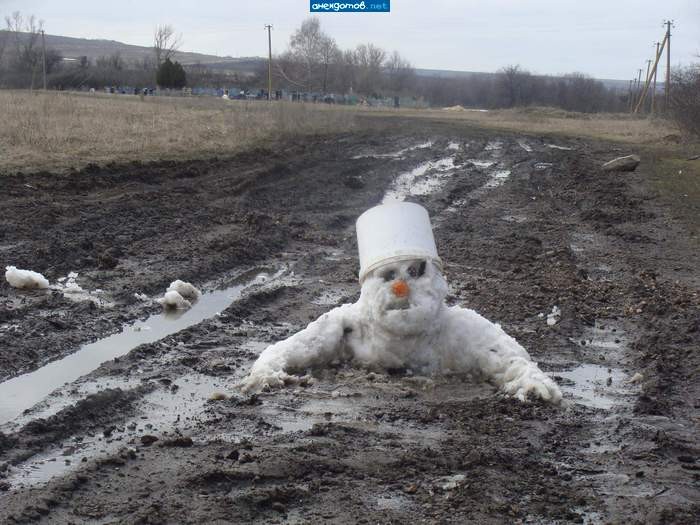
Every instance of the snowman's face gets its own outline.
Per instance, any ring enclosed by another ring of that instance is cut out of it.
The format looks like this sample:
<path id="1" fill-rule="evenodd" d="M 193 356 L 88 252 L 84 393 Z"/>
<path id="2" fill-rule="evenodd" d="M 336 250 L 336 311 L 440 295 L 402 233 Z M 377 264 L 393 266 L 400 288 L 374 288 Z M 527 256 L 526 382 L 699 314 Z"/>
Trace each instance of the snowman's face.
<path id="1" fill-rule="evenodd" d="M 447 285 L 445 279 L 431 261 L 423 259 L 417 259 L 384 265 L 370 273 L 362 285 L 360 300 L 368 317 L 388 332 L 398 335 L 416 335 L 429 331 L 440 312 L 447 292 Z"/>

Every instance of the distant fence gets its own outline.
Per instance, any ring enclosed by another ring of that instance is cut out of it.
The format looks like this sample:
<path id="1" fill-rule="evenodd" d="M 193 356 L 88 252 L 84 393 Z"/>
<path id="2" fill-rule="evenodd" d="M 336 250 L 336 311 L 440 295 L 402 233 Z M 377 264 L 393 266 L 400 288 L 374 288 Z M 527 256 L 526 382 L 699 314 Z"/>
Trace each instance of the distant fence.
<path id="1" fill-rule="evenodd" d="M 379 107 L 428 108 L 428 104 L 423 97 L 365 97 L 354 94 L 292 92 L 284 90 L 277 90 L 273 95 L 273 100 L 281 100 L 295 102 L 319 103 L 355 106 Z M 129 86 L 106 86 L 102 89 L 98 90 L 82 87 L 77 91 L 88 92 L 102 92 L 110 94 L 153 96 L 185 97 L 189 96 L 225 98 L 243 100 L 267 100 L 267 92 L 261 89 L 255 91 L 245 90 L 234 86 L 218 88 L 208 87 L 188 87 L 179 89 L 159 88 L 144 88 Z"/>

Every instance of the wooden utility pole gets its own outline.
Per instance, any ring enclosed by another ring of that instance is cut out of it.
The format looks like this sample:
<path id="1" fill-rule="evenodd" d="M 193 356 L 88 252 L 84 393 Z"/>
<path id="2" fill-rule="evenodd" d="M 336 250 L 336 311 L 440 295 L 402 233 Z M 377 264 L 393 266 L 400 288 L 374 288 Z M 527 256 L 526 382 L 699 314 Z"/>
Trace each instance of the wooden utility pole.
<path id="1" fill-rule="evenodd" d="M 633 86 L 634 80 L 630 78 L 629 85 L 628 106 L 628 111 L 632 112 L 633 106 Z"/>
<path id="2" fill-rule="evenodd" d="M 645 79 L 645 84 L 644 91 L 645 93 L 648 85 L 649 85 L 650 81 L 650 68 L 653 61 L 654 60 L 649 59 L 645 62 L 647 62 L 647 67 Z"/>
<path id="3" fill-rule="evenodd" d="M 47 88 L 46 67 L 46 55 L 45 36 L 43 28 L 41 31 L 42 43 L 42 56 L 43 78 L 43 88 L 45 92 Z"/>
<path id="4" fill-rule="evenodd" d="M 657 73 L 657 69 L 655 66 L 653 69 L 653 83 L 651 99 L 651 113 L 653 114 L 655 111 L 655 99 L 656 89 Z M 655 56 L 656 64 L 658 64 L 660 49 L 660 43 L 656 41 L 656 51 Z"/>
<path id="5" fill-rule="evenodd" d="M 669 107 L 670 99 L 670 79 L 671 81 L 670 69 L 671 57 L 670 59 L 671 31 L 671 27 L 673 21 L 669 20 L 664 23 L 667 26 L 666 37 L 665 36 L 667 47 L 666 46 L 667 56 L 667 63 L 665 91 L 665 103 L 667 109 Z"/>
<path id="6" fill-rule="evenodd" d="M 667 44 L 665 37 L 655 58 L 654 64 L 652 67 L 651 75 L 655 76 L 661 56 L 663 52 L 664 46 Z M 634 113 L 637 113 L 645 99 L 650 85 L 650 79 L 648 78 L 643 91 L 639 98 L 638 102 L 634 109 Z"/>
<path id="7" fill-rule="evenodd" d="M 272 93 L 272 67 L 271 62 L 272 64 L 271 43 L 271 33 L 272 25 L 268 24 L 264 26 L 268 32 L 268 55 L 269 53 L 268 60 L 268 101 L 272 101 L 271 91 Z"/>

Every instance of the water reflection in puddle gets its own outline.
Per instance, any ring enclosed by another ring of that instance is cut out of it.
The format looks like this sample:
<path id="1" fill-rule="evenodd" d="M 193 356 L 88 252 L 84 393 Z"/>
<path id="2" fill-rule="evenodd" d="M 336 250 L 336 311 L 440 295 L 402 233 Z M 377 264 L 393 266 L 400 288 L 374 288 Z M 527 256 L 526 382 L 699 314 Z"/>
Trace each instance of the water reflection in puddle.
<path id="1" fill-rule="evenodd" d="M 14 489 L 46 483 L 55 477 L 64 475 L 77 469 L 82 462 L 114 454 L 124 447 L 141 447 L 140 436 L 147 434 L 154 434 L 161 437 L 171 435 L 176 429 L 188 433 L 207 417 L 204 408 L 214 392 L 225 392 L 230 390 L 229 378 L 210 377 L 198 373 L 178 378 L 170 388 L 160 388 L 146 395 L 140 403 L 137 417 L 131 422 L 114 429 L 109 437 L 99 434 L 84 437 L 79 441 L 70 442 L 58 448 L 36 456 L 32 460 L 12 468 L 10 475 L 7 479 Z"/>

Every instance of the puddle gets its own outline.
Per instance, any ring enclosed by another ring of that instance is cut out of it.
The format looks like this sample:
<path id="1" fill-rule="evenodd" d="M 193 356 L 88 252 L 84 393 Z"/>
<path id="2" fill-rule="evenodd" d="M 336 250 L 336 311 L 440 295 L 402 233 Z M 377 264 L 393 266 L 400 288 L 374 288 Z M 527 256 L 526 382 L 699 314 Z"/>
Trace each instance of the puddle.
<path id="1" fill-rule="evenodd" d="M 139 438 L 145 434 L 165 436 L 172 434 L 176 428 L 186 434 L 207 417 L 204 409 L 212 393 L 230 390 L 230 379 L 193 374 L 176 379 L 173 383 L 178 388 L 159 389 L 145 396 L 136 415 L 114 430 L 111 436 L 107 438 L 101 434 L 83 437 L 81 441 L 67 442 L 61 447 L 35 457 L 31 460 L 12 468 L 7 479 L 14 490 L 23 487 L 39 485 L 78 469 L 83 462 L 117 453 L 121 448 L 128 447 L 138 451 L 142 446 Z"/>
<path id="2" fill-rule="evenodd" d="M 377 496 L 375 499 L 375 504 L 378 509 L 383 510 L 404 510 L 413 505 L 413 501 L 405 496 L 398 494 L 394 495 L 387 495 Z"/>
<path id="3" fill-rule="evenodd" d="M 623 331 L 618 327 L 596 322 L 595 326 L 585 331 L 580 339 L 571 339 L 574 343 L 590 348 L 610 362 L 616 364 L 582 364 L 569 371 L 559 372 L 554 374 L 570 381 L 562 386 L 562 390 L 572 395 L 577 403 L 594 408 L 610 409 L 623 403 L 627 397 L 633 394 L 634 386 L 629 383 L 629 375 L 617 365 L 627 339 Z"/>
<path id="4" fill-rule="evenodd" d="M 508 222 L 521 223 L 525 222 L 528 220 L 527 216 L 521 215 L 505 215 L 501 217 L 501 220 Z"/>
<path id="5" fill-rule="evenodd" d="M 484 188 L 494 188 L 503 185 L 510 176 L 511 172 L 510 170 L 501 170 L 495 172 L 491 174 L 491 179 L 484 184 Z"/>
<path id="6" fill-rule="evenodd" d="M 66 383 L 71 382 L 92 371 L 104 362 L 126 354 L 137 346 L 158 341 L 169 335 L 199 323 L 204 320 L 213 317 L 239 299 L 244 291 L 251 287 L 265 283 L 280 276 L 286 270 L 281 270 L 272 276 L 262 272 L 250 281 L 221 290 L 203 294 L 192 308 L 176 316 L 161 313 L 153 315 L 144 321 L 138 321 L 123 328 L 121 332 L 81 347 L 78 351 L 62 359 L 52 362 L 33 372 L 9 380 L 0 384 L 0 425 L 7 423 Z"/>
<path id="7" fill-rule="evenodd" d="M 432 161 L 428 161 L 421 164 L 412 170 L 401 174 L 395 179 L 391 189 L 387 191 L 382 201 L 383 204 L 394 201 L 402 201 L 408 196 L 427 195 L 439 189 L 444 183 L 444 176 L 455 168 L 454 161 L 454 157 L 447 157 Z"/>
<path id="8" fill-rule="evenodd" d="M 583 364 L 570 371 L 556 373 L 560 377 L 574 381 L 574 385 L 563 385 L 561 389 L 572 394 L 577 403 L 594 408 L 610 409 L 620 402 L 615 398 L 626 393 L 623 383 L 628 376 L 619 369 L 593 364 Z"/>

